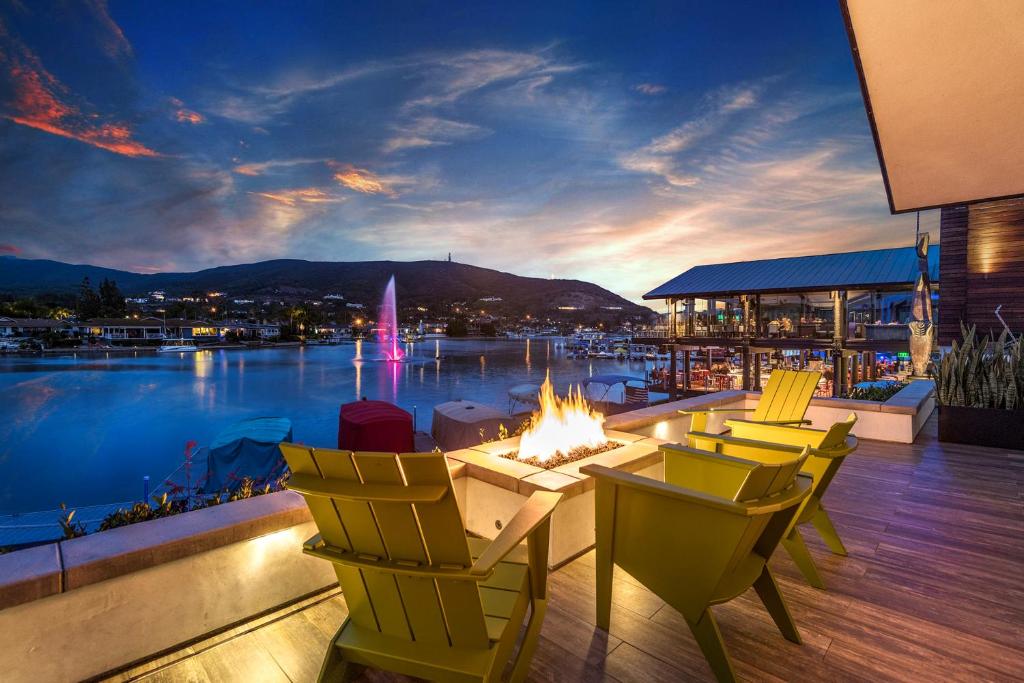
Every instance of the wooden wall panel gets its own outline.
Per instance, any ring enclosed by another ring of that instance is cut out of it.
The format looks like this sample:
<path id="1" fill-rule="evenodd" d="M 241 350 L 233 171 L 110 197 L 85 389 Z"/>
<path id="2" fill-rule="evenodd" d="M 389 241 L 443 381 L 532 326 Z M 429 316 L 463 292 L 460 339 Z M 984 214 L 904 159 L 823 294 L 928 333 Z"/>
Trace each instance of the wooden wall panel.
<path id="1" fill-rule="evenodd" d="M 977 325 L 980 331 L 997 333 L 1003 328 L 994 313 L 996 307 L 1002 305 L 1001 314 L 1016 335 L 1024 331 L 1024 200 L 1005 200 L 942 210 L 940 230 L 941 236 L 940 271 L 939 342 L 945 344 L 958 337 L 960 321 Z"/>

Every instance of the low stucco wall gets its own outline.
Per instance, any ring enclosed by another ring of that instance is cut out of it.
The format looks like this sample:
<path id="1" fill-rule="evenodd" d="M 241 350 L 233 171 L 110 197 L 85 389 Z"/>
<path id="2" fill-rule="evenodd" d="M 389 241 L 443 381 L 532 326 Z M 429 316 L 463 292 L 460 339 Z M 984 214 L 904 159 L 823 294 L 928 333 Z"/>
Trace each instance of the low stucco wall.
<path id="1" fill-rule="evenodd" d="M 317 532 L 301 497 L 291 492 L 281 492 L 16 552 L 0 557 L 0 679 L 14 682 L 77 681 L 113 671 L 329 587 L 337 581 L 331 564 L 301 554 L 301 543 Z"/>
<path id="2" fill-rule="evenodd" d="M 813 398 L 805 416 L 817 428 L 822 428 L 847 418 L 852 411 L 859 418 L 853 432 L 859 438 L 911 444 L 935 408 L 934 383 L 929 380 L 914 380 L 884 403 L 832 398 Z M 699 410 L 713 408 L 725 411 L 730 408 L 755 408 L 760 398 L 760 392 L 730 390 L 658 405 L 609 417 L 604 425 L 609 428 L 671 441 L 682 441 L 690 427 L 691 417 L 679 414 L 677 410 Z M 709 420 L 708 431 L 721 431 L 724 418 L 735 417 L 724 413 Z"/>

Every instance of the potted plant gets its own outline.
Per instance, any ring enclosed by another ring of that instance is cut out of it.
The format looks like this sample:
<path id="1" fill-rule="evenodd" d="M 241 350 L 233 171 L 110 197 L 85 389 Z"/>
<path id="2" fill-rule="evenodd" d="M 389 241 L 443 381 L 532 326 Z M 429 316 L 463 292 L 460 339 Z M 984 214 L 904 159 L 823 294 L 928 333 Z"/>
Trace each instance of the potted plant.
<path id="1" fill-rule="evenodd" d="M 955 341 L 933 369 L 939 413 L 939 441 L 1024 450 L 1024 345 L 1018 338 L 1009 340 L 1006 331 L 993 341 L 989 335 L 979 341 L 974 327 L 967 329 L 962 327 L 962 340 L 959 344 Z"/>

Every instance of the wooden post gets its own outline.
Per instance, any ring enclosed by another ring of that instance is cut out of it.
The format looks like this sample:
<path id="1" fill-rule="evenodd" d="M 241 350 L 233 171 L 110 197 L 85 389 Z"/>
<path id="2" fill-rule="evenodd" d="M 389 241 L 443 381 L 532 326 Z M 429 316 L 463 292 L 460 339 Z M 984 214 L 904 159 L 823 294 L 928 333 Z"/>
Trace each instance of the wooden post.
<path id="1" fill-rule="evenodd" d="M 764 336 L 761 330 L 762 318 L 761 294 L 755 295 L 754 318 L 755 318 L 753 328 L 754 335 L 752 336 L 759 337 Z"/>
<path id="2" fill-rule="evenodd" d="M 670 354 L 669 369 L 669 380 L 668 391 L 670 400 L 677 400 L 678 395 L 677 382 L 677 369 L 676 348 L 676 344 L 670 344 L 669 347 Z"/>
<path id="3" fill-rule="evenodd" d="M 751 376 L 751 354 L 749 349 L 750 348 L 744 345 L 741 349 L 742 357 L 742 389 L 746 391 L 751 389 L 750 374 Z"/>
<path id="4" fill-rule="evenodd" d="M 687 336 L 695 336 L 695 318 L 696 314 L 695 309 L 695 298 L 689 298 L 687 301 L 687 310 L 688 314 L 687 319 Z"/>
<path id="5" fill-rule="evenodd" d="M 674 341 L 676 337 L 677 321 L 678 314 L 677 299 L 669 299 L 670 303 L 669 330 L 668 337 L 670 341 Z"/>
<path id="6" fill-rule="evenodd" d="M 761 353 L 759 352 L 754 354 L 753 375 L 753 390 L 758 391 L 762 390 L 761 381 Z"/>
<path id="7" fill-rule="evenodd" d="M 859 358 L 859 354 L 855 354 L 850 357 L 850 379 L 851 387 L 858 382 L 859 364 L 858 360 Z"/>
<path id="8" fill-rule="evenodd" d="M 691 390 L 691 370 L 690 366 L 691 362 L 691 353 L 689 349 L 684 351 L 683 358 L 684 366 L 683 371 L 684 377 L 683 390 L 684 394 Z"/>

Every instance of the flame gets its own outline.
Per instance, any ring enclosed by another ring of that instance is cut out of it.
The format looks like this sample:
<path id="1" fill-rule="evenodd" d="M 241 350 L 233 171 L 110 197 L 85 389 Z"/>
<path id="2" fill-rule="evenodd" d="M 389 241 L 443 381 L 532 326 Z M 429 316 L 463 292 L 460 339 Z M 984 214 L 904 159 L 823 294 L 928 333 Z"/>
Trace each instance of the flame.
<path id="1" fill-rule="evenodd" d="M 570 387 L 568 396 L 563 400 L 555 394 L 549 371 L 538 395 L 540 410 L 533 413 L 532 426 L 521 435 L 518 457 L 524 460 L 534 456 L 543 463 L 559 452 L 566 454 L 580 446 L 597 447 L 608 442 L 603 430 L 604 415 L 592 410 L 583 395 L 582 387 L 577 387 L 576 392 Z"/>

